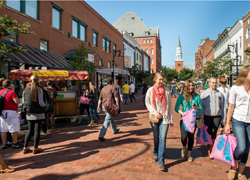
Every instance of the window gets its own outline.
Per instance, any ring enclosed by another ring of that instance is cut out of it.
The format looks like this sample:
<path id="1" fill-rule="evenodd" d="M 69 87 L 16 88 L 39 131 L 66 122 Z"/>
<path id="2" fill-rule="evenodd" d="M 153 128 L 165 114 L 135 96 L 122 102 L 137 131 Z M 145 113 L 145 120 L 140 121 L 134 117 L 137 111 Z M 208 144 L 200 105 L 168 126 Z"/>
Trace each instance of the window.
<path id="1" fill-rule="evenodd" d="M 239 46 L 241 49 L 242 40 L 241 39 L 241 35 L 239 38 L 240 41 Z"/>
<path id="2" fill-rule="evenodd" d="M 83 40 L 81 41 L 86 41 L 86 27 L 88 26 L 76 18 L 72 16 L 73 20 L 72 21 L 72 35 L 77 38 Z"/>
<path id="3" fill-rule="evenodd" d="M 150 43 L 152 43 L 152 39 L 150 39 Z"/>
<path id="4" fill-rule="evenodd" d="M 97 40 L 98 32 L 94 30 L 93 31 L 93 46 L 97 47 L 98 46 L 97 42 L 99 42 Z"/>
<path id="5" fill-rule="evenodd" d="M 103 51 L 110 53 L 110 45 L 111 41 L 105 37 L 103 35 Z"/>
<path id="6" fill-rule="evenodd" d="M 49 51 L 49 41 L 48 41 L 41 39 L 40 42 L 40 49 L 42 50 Z"/>
<path id="7" fill-rule="evenodd" d="M 145 44 L 145 39 L 143 39 L 143 44 Z"/>
<path id="8" fill-rule="evenodd" d="M 146 43 L 149 43 L 148 39 L 147 41 L 146 39 Z"/>
<path id="9" fill-rule="evenodd" d="M 148 55 L 148 49 L 145 50 Z"/>
<path id="10" fill-rule="evenodd" d="M 111 68 L 111 62 L 108 62 L 108 68 Z"/>
<path id="11" fill-rule="evenodd" d="M 151 59 L 151 64 L 154 64 L 154 59 Z"/>
<path id="12" fill-rule="evenodd" d="M 5 41 L 6 40 L 17 43 L 18 41 L 18 35 L 9 31 L 9 35 L 5 37 Z"/>
<path id="13" fill-rule="evenodd" d="M 6 0 L 6 6 L 7 6 L 21 12 L 22 13 L 24 13 L 31 17 L 36 18 L 34 19 L 39 19 L 39 4 L 37 3 L 40 3 L 36 0 L 28 1 L 30 0 L 14 0 L 16 1 L 10 0 Z"/>
<path id="14" fill-rule="evenodd" d="M 154 52 L 154 49 L 151 49 L 151 53 L 153 56 Z"/>
<path id="15" fill-rule="evenodd" d="M 113 52 L 115 56 L 116 54 L 115 55 L 116 52 L 116 45 L 117 44 L 113 43 Z"/>

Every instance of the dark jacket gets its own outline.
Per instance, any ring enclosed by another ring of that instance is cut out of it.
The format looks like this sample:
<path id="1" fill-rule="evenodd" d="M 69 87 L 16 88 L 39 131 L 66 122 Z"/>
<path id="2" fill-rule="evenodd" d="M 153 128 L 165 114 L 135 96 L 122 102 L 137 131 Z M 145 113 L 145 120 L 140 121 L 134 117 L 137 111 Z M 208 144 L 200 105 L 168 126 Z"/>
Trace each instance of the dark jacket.
<path id="1" fill-rule="evenodd" d="M 96 102 L 98 99 L 98 94 L 96 88 L 93 88 L 87 96 L 90 100 L 89 105 L 89 106 L 94 107 L 96 106 Z"/>
<path id="2" fill-rule="evenodd" d="M 31 99 L 31 86 L 30 86 L 26 87 L 26 88 L 24 92 L 24 109 L 26 113 L 34 113 L 36 114 L 45 113 L 45 108 L 40 106 L 38 102 L 38 98 L 37 98 L 37 102 L 33 102 Z M 38 97 L 38 95 L 36 96 Z"/>

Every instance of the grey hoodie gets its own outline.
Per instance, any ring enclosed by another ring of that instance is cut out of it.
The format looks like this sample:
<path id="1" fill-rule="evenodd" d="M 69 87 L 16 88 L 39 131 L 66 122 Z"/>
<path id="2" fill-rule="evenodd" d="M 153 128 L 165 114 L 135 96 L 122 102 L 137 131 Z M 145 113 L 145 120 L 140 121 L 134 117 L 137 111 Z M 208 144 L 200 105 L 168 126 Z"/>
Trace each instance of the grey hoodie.
<path id="1" fill-rule="evenodd" d="M 213 116 L 217 116 L 221 115 L 221 119 L 225 122 L 226 114 L 226 109 L 224 97 L 222 93 L 218 90 L 216 88 L 215 92 L 212 92 L 209 88 L 202 93 L 200 97 L 201 97 L 201 102 L 202 110 L 200 113 L 200 117 L 204 118 L 203 117 L 204 115 Z"/>

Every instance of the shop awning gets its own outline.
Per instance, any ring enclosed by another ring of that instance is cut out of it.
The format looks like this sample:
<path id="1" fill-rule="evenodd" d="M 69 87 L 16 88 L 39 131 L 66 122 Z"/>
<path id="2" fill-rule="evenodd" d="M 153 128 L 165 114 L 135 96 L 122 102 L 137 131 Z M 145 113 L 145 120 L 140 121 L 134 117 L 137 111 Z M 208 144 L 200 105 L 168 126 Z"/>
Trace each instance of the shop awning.
<path id="1" fill-rule="evenodd" d="M 9 46 L 14 47 L 22 46 L 23 48 L 27 50 L 27 51 L 22 52 L 18 52 L 14 54 L 6 56 L 8 57 L 7 60 L 10 61 L 22 63 L 27 64 L 34 66 L 41 66 L 48 67 L 56 69 L 61 69 L 70 68 L 70 66 L 66 59 L 62 56 L 56 53 L 49 51 L 42 50 L 32 46 L 26 45 L 20 43 L 16 43 L 9 41 L 5 41 L 7 42 Z"/>
<path id="2" fill-rule="evenodd" d="M 35 74 L 39 76 L 41 80 L 46 81 L 51 80 L 55 81 L 66 80 L 87 80 L 89 79 L 89 75 L 87 71 L 75 71 L 57 70 L 42 70 L 18 69 L 14 69 L 16 70 L 11 70 L 9 73 L 9 80 L 15 80 L 30 81 L 30 77 Z"/>

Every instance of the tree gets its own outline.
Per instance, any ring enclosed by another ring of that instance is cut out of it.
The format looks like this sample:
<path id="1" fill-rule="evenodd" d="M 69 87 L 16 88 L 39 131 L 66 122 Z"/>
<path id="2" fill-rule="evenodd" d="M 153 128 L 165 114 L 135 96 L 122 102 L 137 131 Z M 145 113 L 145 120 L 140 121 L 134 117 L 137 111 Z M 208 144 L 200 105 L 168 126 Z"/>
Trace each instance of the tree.
<path id="1" fill-rule="evenodd" d="M 178 78 L 180 81 L 184 81 L 192 78 L 195 73 L 194 70 L 192 70 L 188 68 L 183 68 L 179 73 Z"/>
<path id="2" fill-rule="evenodd" d="M 162 66 L 162 71 L 165 76 L 167 81 L 172 81 L 175 77 L 177 80 L 178 76 L 178 71 L 176 69 L 172 69 L 168 67 L 168 69 L 166 66 Z"/>
<path id="3" fill-rule="evenodd" d="M 75 70 L 83 70 L 88 72 L 89 74 L 89 78 L 91 79 L 95 73 L 96 71 L 95 67 L 94 69 L 94 64 L 88 61 L 88 51 L 85 47 L 83 42 L 82 44 L 77 47 L 76 46 L 74 50 L 75 52 L 75 56 L 71 59 L 69 60 L 69 64 L 70 64 L 72 69 Z"/>
<path id="4" fill-rule="evenodd" d="M 139 70 L 138 65 L 139 64 L 136 64 L 130 68 L 128 68 L 128 69 L 130 73 L 130 75 L 135 77 L 136 83 L 140 83 L 145 82 L 142 80 L 152 76 L 150 72 L 149 71 L 145 71 Z"/>
<path id="5" fill-rule="evenodd" d="M 212 61 L 207 61 L 205 64 L 204 72 L 201 77 L 205 79 L 207 79 L 211 77 L 219 78 L 225 76 L 229 76 L 231 72 L 231 65 L 233 65 L 233 62 L 230 56 L 225 56 L 227 57 L 222 58 Z"/>
<path id="6" fill-rule="evenodd" d="M 10 46 L 7 42 L 3 40 L 3 37 L 9 36 L 9 35 L 13 34 L 13 33 L 18 35 L 21 34 L 36 34 L 32 31 L 30 31 L 30 25 L 28 22 L 24 22 L 21 26 L 16 20 L 13 20 L 10 16 L 5 14 L 6 15 L 1 16 L 0 19 L 0 66 L 6 61 L 7 57 L 7 55 L 9 55 L 13 54 L 17 52 L 27 51 L 26 49 L 21 46 L 14 47 Z M 0 9 L 2 9 L 2 4 L 3 6 L 4 1 L 0 0 Z"/>

